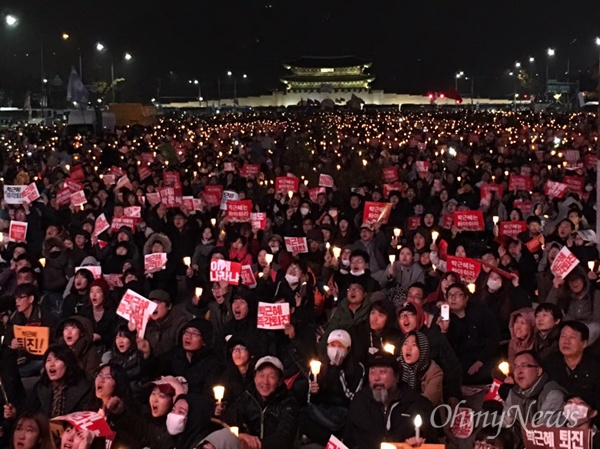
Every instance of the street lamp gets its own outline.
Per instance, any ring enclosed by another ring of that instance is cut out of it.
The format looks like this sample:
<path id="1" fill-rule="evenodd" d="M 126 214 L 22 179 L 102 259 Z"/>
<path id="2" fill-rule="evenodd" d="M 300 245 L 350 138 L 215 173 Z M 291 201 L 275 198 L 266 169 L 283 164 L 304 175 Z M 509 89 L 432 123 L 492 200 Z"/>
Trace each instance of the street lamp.
<path id="1" fill-rule="evenodd" d="M 232 76 L 232 72 L 230 71 L 228 71 L 227 74 L 228 76 Z"/>
<path id="2" fill-rule="evenodd" d="M 517 69 L 521 67 L 521 63 L 519 62 L 515 62 L 515 68 L 517 68 Z"/>
<path id="3" fill-rule="evenodd" d="M 18 20 L 19 21 L 17 17 L 11 14 L 7 14 L 5 17 L 5 23 L 10 27 L 14 27 L 18 24 Z"/>
<path id="4" fill-rule="evenodd" d="M 201 103 L 203 100 L 202 94 L 201 91 L 201 84 L 199 80 L 197 79 L 193 79 L 195 80 L 189 80 L 189 84 L 197 85 L 198 87 L 198 97 L 199 105 L 201 108 Z"/>
<path id="5" fill-rule="evenodd" d="M 63 32 L 61 36 L 62 39 L 66 41 L 67 40 L 71 37 L 70 36 L 68 33 L 64 32 Z"/>
<path id="6" fill-rule="evenodd" d="M 458 80 L 462 77 L 464 76 L 464 72 L 462 71 L 455 73 L 455 89 L 458 93 Z"/>
<path id="7" fill-rule="evenodd" d="M 124 60 L 127 61 L 131 61 L 132 59 L 132 55 L 129 53 L 127 51 L 124 55 Z"/>
<path id="8" fill-rule="evenodd" d="M 546 91 L 548 90 L 549 70 L 549 61 L 551 57 L 555 56 L 555 50 L 552 48 L 548 48 L 547 50 L 546 69 Z"/>
<path id="9" fill-rule="evenodd" d="M 105 46 L 101 43 L 99 41 L 96 45 L 96 50 L 100 52 L 103 52 L 105 50 Z"/>

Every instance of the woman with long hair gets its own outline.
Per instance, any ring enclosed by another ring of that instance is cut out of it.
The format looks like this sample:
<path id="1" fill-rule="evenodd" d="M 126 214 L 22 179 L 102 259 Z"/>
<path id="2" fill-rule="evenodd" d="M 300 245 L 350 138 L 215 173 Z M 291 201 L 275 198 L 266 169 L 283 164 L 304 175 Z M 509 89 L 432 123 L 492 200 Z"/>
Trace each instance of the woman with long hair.
<path id="1" fill-rule="evenodd" d="M 55 449 L 51 435 L 49 421 L 46 415 L 40 411 L 30 411 L 21 415 L 16 422 L 10 444 L 10 449 Z"/>

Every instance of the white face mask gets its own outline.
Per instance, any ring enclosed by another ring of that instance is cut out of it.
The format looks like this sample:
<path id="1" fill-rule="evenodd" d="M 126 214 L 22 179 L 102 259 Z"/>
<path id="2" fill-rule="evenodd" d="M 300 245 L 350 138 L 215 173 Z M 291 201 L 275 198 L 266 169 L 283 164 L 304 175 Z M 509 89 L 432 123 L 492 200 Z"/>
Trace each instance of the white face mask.
<path id="1" fill-rule="evenodd" d="M 308 208 L 300 208 L 300 211 L 301 215 L 305 216 L 306 215 L 310 212 Z"/>
<path id="2" fill-rule="evenodd" d="M 364 268 L 363 270 L 351 270 L 351 274 L 354 276 L 360 276 L 364 274 L 365 272 Z"/>
<path id="3" fill-rule="evenodd" d="M 288 284 L 293 285 L 297 284 L 299 281 L 299 277 L 294 275 L 286 274 L 285 276 L 286 282 L 287 280 Z"/>
<path id="4" fill-rule="evenodd" d="M 271 250 L 272 254 L 276 254 L 279 250 L 279 247 L 277 246 L 271 246 L 269 247 Z"/>
<path id="5" fill-rule="evenodd" d="M 502 281 L 500 281 L 489 279 L 487 282 L 488 289 L 493 292 L 498 291 L 502 286 Z"/>
<path id="6" fill-rule="evenodd" d="M 327 350 L 327 354 L 330 361 L 330 364 L 336 366 L 340 365 L 343 361 L 347 354 L 347 349 L 343 348 L 333 347 L 328 347 Z"/>
<path id="7" fill-rule="evenodd" d="M 594 187 L 591 185 L 586 185 L 585 188 L 586 191 L 589 192 L 593 191 Z"/>
<path id="8" fill-rule="evenodd" d="M 184 430 L 186 422 L 186 416 L 181 415 L 173 413 L 169 413 L 167 416 L 166 423 L 167 430 L 170 435 L 176 435 L 181 434 Z"/>
<path id="9" fill-rule="evenodd" d="M 586 406 L 572 403 L 568 403 L 564 406 L 562 414 L 568 421 L 571 426 L 574 426 L 581 423 L 587 419 L 588 409 Z"/>
<path id="10" fill-rule="evenodd" d="M 350 261 L 348 260 L 341 259 L 341 265 L 345 267 L 348 267 L 350 265 Z"/>

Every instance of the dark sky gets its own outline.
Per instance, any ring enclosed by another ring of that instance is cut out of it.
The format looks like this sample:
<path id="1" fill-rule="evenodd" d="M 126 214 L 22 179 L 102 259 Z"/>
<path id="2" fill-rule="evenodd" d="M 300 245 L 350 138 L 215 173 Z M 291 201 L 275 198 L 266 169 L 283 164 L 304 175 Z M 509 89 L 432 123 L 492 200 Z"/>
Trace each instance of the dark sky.
<path id="1" fill-rule="evenodd" d="M 126 78 L 129 97 L 147 100 L 155 95 L 159 77 L 163 96 L 193 96 L 198 93 L 187 81 L 192 78 L 200 78 L 205 98 L 216 96 L 217 77 L 221 76 L 223 97 L 231 96 L 233 88 L 225 73 L 230 69 L 239 76 L 238 95 L 261 94 L 283 86 L 277 81 L 284 72 L 280 62 L 304 55 L 356 55 L 374 61 L 371 71 L 377 78 L 373 87 L 388 91 L 426 94 L 428 90 L 442 89 L 454 84 L 454 73 L 459 70 L 475 77 L 476 89 L 501 95 L 512 90 L 508 70 L 519 60 L 529 69 L 528 57 L 536 57 L 534 70 L 545 76 L 545 48 L 554 47 L 557 53 L 549 69 L 564 78 L 570 56 L 571 81 L 576 79 L 579 70 L 585 71 L 598 61 L 598 49 L 592 40 L 600 33 L 600 0 L 582 0 L 570 2 L 531 0 L 493 2 L 489 0 L 470 1 L 426 0 L 415 1 L 341 0 L 164 0 L 0 0 L 0 14 L 13 13 L 21 19 L 17 28 L 8 30 L 3 22 L 0 28 L 0 83 L 12 89 L 36 88 L 40 77 L 40 43 L 44 44 L 46 78 L 57 74 L 66 82 L 70 65 L 77 65 L 77 47 L 81 48 L 85 83 L 110 76 L 110 55 L 94 52 L 95 42 L 101 41 L 110 49 L 115 62 L 115 75 Z M 126 50 L 135 58 L 126 65 L 121 59 Z M 72 38 L 67 44 L 60 39 L 61 32 L 68 32 Z M 249 76 L 247 80 L 240 79 L 243 72 Z"/>

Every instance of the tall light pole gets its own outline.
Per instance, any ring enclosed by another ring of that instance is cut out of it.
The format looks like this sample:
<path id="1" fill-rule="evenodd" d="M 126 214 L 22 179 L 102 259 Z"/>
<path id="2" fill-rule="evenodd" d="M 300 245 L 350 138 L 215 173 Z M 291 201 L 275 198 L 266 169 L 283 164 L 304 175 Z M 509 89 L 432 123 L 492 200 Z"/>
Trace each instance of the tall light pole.
<path id="1" fill-rule="evenodd" d="M 115 81 L 114 72 L 114 61 L 111 53 L 111 84 L 112 98 L 112 102 L 115 103 L 115 92 L 114 79 Z M 96 45 L 96 50 L 100 53 L 102 53 L 107 50 L 105 46 L 105 45 L 100 42 L 99 41 Z"/>
<path id="2" fill-rule="evenodd" d="M 555 51 L 552 47 L 547 49 L 546 68 L 546 95 L 548 92 L 549 70 L 549 62 L 550 58 L 555 56 Z"/>
<path id="3" fill-rule="evenodd" d="M 228 77 L 233 78 L 234 97 L 234 104 L 237 97 L 237 82 L 236 78 L 231 71 L 228 71 L 227 74 Z"/>
<path id="4" fill-rule="evenodd" d="M 83 80 L 82 64 L 82 56 L 81 49 L 78 45 L 77 50 L 78 50 L 79 70 L 79 75 L 82 80 Z M 64 32 L 61 35 L 62 40 L 66 42 L 70 40 L 72 38 L 71 37 L 68 33 Z"/>
<path id="5" fill-rule="evenodd" d="M 198 97 L 199 107 L 203 106 L 202 105 L 201 103 L 203 99 L 202 97 L 201 88 L 201 82 L 197 79 L 193 79 L 195 80 L 189 80 L 189 84 L 192 84 L 198 86 Z"/>
<path id="6" fill-rule="evenodd" d="M 462 71 L 455 73 L 455 89 L 458 93 L 458 80 L 462 77 L 464 76 L 464 72 Z"/>

